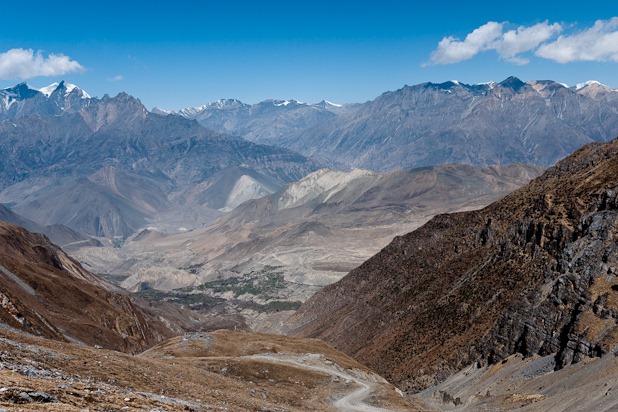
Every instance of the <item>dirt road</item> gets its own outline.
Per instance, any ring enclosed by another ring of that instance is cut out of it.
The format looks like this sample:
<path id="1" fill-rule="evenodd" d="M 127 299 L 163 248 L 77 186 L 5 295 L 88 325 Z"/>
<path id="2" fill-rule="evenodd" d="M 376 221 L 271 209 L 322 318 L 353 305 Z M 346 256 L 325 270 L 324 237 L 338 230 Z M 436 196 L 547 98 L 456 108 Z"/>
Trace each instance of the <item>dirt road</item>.
<path id="1" fill-rule="evenodd" d="M 261 354 L 257 355 L 245 356 L 249 358 L 263 360 L 276 363 L 283 363 L 292 364 L 302 368 L 309 369 L 327 374 L 346 383 L 353 383 L 357 388 L 334 401 L 333 405 L 337 410 L 359 412 L 392 412 L 392 409 L 386 409 L 370 405 L 364 401 L 377 389 L 379 385 L 387 382 L 377 375 L 370 375 L 365 372 L 345 369 L 319 354 L 292 355 L 288 354 Z"/>

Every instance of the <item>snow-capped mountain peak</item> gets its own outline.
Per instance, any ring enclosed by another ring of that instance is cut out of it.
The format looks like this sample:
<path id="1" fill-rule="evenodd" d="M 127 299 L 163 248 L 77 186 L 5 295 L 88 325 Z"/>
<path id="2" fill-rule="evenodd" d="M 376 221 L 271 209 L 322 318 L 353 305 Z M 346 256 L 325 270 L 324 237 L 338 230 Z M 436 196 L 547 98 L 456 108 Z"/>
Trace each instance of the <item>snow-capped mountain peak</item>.
<path id="1" fill-rule="evenodd" d="M 43 87 L 39 89 L 38 90 L 46 96 L 49 97 L 53 91 L 55 91 L 59 84 L 58 82 L 55 82 L 45 87 Z"/>
<path id="2" fill-rule="evenodd" d="M 328 109 L 329 108 L 340 108 L 344 106 L 342 104 L 338 104 L 325 100 L 323 100 L 318 103 L 317 103 L 312 106 L 324 108 Z"/>
<path id="3" fill-rule="evenodd" d="M 591 80 L 581 83 L 575 85 L 574 89 L 577 91 L 581 90 L 582 89 L 593 85 L 602 86 L 606 88 L 608 88 L 607 86 L 595 80 Z"/>
<path id="4" fill-rule="evenodd" d="M 83 99 L 92 98 L 89 94 L 82 89 L 75 85 L 64 81 L 59 82 L 61 83 L 55 82 L 45 87 L 38 89 L 43 94 L 48 97 L 55 91 L 60 88 L 65 88 L 65 95 L 72 93 L 76 88 L 78 92 L 81 92 L 81 96 Z"/>
<path id="5" fill-rule="evenodd" d="M 494 80 L 487 82 L 483 82 L 474 84 L 474 86 L 487 86 L 489 89 L 493 89 L 496 85 L 497 84 Z"/>
<path id="6" fill-rule="evenodd" d="M 304 104 L 306 103 L 298 101 L 294 99 L 289 99 L 291 100 L 272 100 L 272 104 L 278 107 L 285 106 L 283 107 L 290 106 L 306 105 Z"/>

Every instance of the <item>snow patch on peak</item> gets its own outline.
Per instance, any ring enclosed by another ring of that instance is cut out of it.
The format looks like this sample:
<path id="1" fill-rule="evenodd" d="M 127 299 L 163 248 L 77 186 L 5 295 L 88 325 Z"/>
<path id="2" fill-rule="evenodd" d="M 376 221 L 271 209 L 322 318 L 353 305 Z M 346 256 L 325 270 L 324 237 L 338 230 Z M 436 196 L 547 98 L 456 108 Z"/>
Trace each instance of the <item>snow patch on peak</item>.
<path id="1" fill-rule="evenodd" d="M 232 109 L 241 107 L 246 105 L 240 101 L 236 99 L 220 99 L 214 102 L 198 106 L 184 108 L 179 110 L 175 110 L 163 109 L 157 107 L 153 108 L 153 112 L 160 114 L 175 114 L 180 115 L 187 118 L 192 119 L 196 117 L 201 113 L 210 109 Z"/>
<path id="2" fill-rule="evenodd" d="M 279 107 L 284 106 L 294 105 L 292 106 L 303 105 L 306 103 L 298 101 L 294 99 L 289 99 L 291 100 L 272 100 L 273 105 Z"/>
<path id="3" fill-rule="evenodd" d="M 167 109 L 163 109 L 156 107 L 152 107 L 154 108 L 150 111 L 153 113 L 163 115 L 168 115 L 174 113 L 173 111 Z"/>
<path id="4" fill-rule="evenodd" d="M 66 88 L 66 94 L 69 94 L 76 90 L 81 94 L 82 99 L 87 99 L 92 97 L 86 92 L 82 89 L 75 85 L 70 83 L 64 82 L 64 84 Z"/>
<path id="5" fill-rule="evenodd" d="M 195 116 L 209 107 L 210 105 L 206 104 L 208 105 L 204 105 L 186 108 L 180 110 L 176 112 L 174 111 L 167 111 L 170 113 L 175 113 L 185 117 L 191 118 L 191 117 Z"/>
<path id="6" fill-rule="evenodd" d="M 488 82 L 475 83 L 474 86 L 486 86 L 492 89 L 496 86 L 497 83 L 493 80 Z"/>
<path id="7" fill-rule="evenodd" d="M 601 86 L 609 89 L 609 87 L 595 80 L 590 80 L 585 82 L 577 84 L 576 84 L 574 88 L 576 92 L 584 88 L 594 85 Z"/>
<path id="8" fill-rule="evenodd" d="M 315 107 L 330 108 L 340 108 L 344 106 L 341 104 L 334 103 L 326 100 L 322 100 L 321 102 L 311 105 Z"/>
<path id="9" fill-rule="evenodd" d="M 86 92 L 84 90 L 73 84 L 64 81 L 60 83 L 55 82 L 45 87 L 43 87 L 37 90 L 43 93 L 47 98 L 62 85 L 66 88 L 65 95 L 71 94 L 76 89 L 81 95 L 81 99 L 88 99 L 92 97 Z"/>
<path id="10" fill-rule="evenodd" d="M 59 85 L 58 81 L 53 83 L 45 87 L 43 87 L 39 89 L 37 89 L 47 97 L 49 97 L 53 91 L 55 91 Z"/>

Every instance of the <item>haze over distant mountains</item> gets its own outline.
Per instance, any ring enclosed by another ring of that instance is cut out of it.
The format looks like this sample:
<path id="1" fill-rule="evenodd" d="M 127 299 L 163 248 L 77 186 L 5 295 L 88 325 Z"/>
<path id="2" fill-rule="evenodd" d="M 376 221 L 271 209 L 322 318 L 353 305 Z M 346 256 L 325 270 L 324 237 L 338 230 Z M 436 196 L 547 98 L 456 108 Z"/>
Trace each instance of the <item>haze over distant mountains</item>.
<path id="1" fill-rule="evenodd" d="M 518 165 L 479 168 L 467 165 L 441 165 L 433 167 L 383 174 L 359 169 L 347 172 L 322 169 L 270 195 L 248 201 L 206 226 L 185 233 L 167 234 L 148 229 L 128 239 L 120 248 L 83 247 L 74 254 L 92 270 L 123 281 L 120 285 L 132 291 L 154 294 L 168 299 L 219 303 L 202 305 L 198 310 L 221 317 L 224 313 L 253 328 L 277 329 L 283 314 L 281 309 L 293 309 L 322 287 L 338 280 L 388 244 L 394 236 L 406 233 L 420 226 L 437 213 L 476 209 L 504 196 L 542 173 L 541 167 Z"/>
<path id="2" fill-rule="evenodd" d="M 291 101 L 270 100 L 253 105 L 247 105 L 234 100 L 224 100 L 197 108 L 180 110 L 177 114 L 193 119 L 214 130 L 244 137 L 252 141 L 285 147 L 334 166 L 344 165 L 380 171 L 426 166 L 444 163 L 465 163 L 478 166 L 497 164 L 524 163 L 548 167 L 583 145 L 596 141 L 606 141 L 615 137 L 618 124 L 618 91 L 593 81 L 570 87 L 550 80 L 524 82 L 514 77 L 510 77 L 499 83 L 492 82 L 470 85 L 455 81 L 437 84 L 425 83 L 385 93 L 373 100 L 361 104 L 334 106 L 324 102 L 312 105 Z"/>
<path id="3" fill-rule="evenodd" d="M 208 130 L 197 123 L 178 116 L 165 117 L 148 112 L 139 100 L 123 93 L 115 97 L 91 98 L 77 87 L 62 82 L 39 91 L 22 84 L 0 91 L 0 115 L 5 121 L 0 122 L 0 202 L 9 204 L 14 211 L 43 225 L 60 223 L 80 232 L 96 236 L 125 238 L 136 230 L 149 224 L 171 230 L 194 227 L 218 214 L 217 210 L 231 207 L 244 200 L 270 193 L 287 183 L 296 180 L 317 169 L 316 163 L 288 150 L 261 145 Z"/>

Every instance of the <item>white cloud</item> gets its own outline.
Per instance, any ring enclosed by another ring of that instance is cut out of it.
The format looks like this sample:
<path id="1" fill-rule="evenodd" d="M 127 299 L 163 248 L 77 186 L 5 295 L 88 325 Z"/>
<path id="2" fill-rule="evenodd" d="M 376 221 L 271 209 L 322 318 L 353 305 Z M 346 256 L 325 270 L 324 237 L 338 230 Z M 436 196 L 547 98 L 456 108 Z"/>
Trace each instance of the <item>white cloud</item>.
<path id="1" fill-rule="evenodd" d="M 528 64 L 528 59 L 517 55 L 537 48 L 542 43 L 552 38 L 562 31 L 562 27 L 559 23 L 550 24 L 546 21 L 529 27 L 523 26 L 518 27 L 517 30 L 510 30 L 503 34 L 501 37 L 493 46 L 502 58 L 508 61 L 518 64 Z"/>
<path id="2" fill-rule="evenodd" d="M 46 58 L 41 51 L 34 52 L 32 49 L 25 49 L 13 48 L 4 53 L 0 53 L 0 79 L 8 80 L 19 79 L 27 79 L 40 76 L 58 76 L 73 72 L 81 72 L 85 70 L 81 64 L 65 55 L 59 54 L 49 54 Z"/>
<path id="3" fill-rule="evenodd" d="M 111 82 L 115 82 L 122 81 L 124 79 L 122 75 L 116 75 L 116 76 L 106 79 Z"/>
<path id="4" fill-rule="evenodd" d="M 608 20 L 597 20 L 593 26 L 578 33 L 560 36 L 553 42 L 542 45 L 536 52 L 537 56 L 553 60 L 560 63 L 566 63 L 578 61 L 611 61 L 618 62 L 618 17 L 614 17 Z"/>
<path id="5" fill-rule="evenodd" d="M 439 42 L 438 47 L 431 55 L 430 60 L 430 64 L 448 64 L 457 63 L 471 58 L 480 52 L 488 49 L 495 40 L 502 35 L 502 23 L 493 22 L 489 22 L 473 31 L 467 35 L 464 42 L 452 36 L 445 37 Z"/>
<path id="6" fill-rule="evenodd" d="M 431 55 L 429 64 L 449 64 L 456 63 L 470 59 L 480 52 L 494 49 L 502 59 L 518 64 L 528 64 L 528 59 L 519 55 L 535 49 L 544 42 L 552 38 L 562 31 L 562 26 L 557 23 L 549 24 L 548 20 L 531 26 L 521 26 L 516 29 L 504 32 L 504 28 L 508 23 L 487 22 L 467 35 L 463 42 L 451 36 L 443 38 L 439 43 L 437 48 Z"/>

